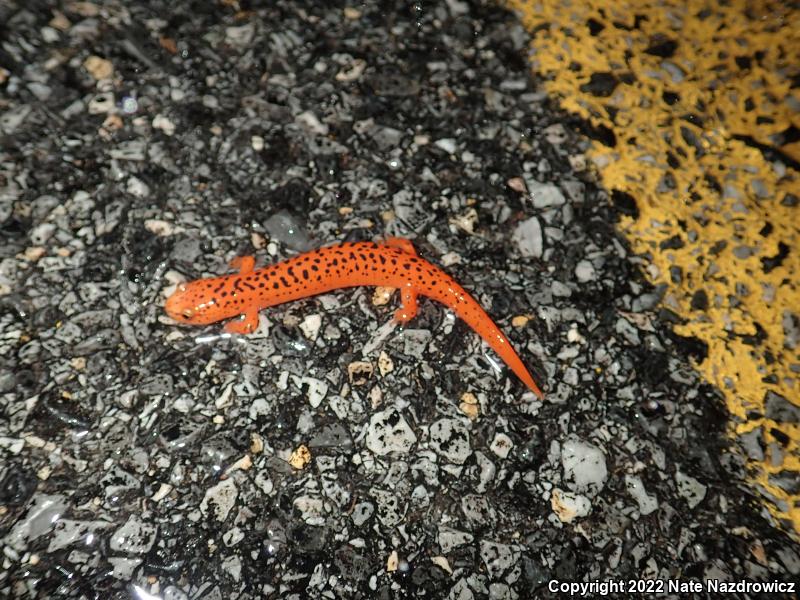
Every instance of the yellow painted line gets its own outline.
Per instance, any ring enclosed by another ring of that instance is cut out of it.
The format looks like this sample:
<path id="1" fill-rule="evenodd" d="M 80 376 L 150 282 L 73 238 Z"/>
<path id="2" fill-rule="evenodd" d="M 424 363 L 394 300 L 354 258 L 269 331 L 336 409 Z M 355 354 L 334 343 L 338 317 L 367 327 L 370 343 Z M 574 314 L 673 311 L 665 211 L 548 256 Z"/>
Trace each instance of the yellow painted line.
<path id="1" fill-rule="evenodd" d="M 777 2 L 732 0 L 728 4 L 693 0 L 533 0 L 506 0 L 532 35 L 532 62 L 547 91 L 558 98 L 562 107 L 591 123 L 596 140 L 590 153 L 604 186 L 620 201 L 635 201 L 638 212 L 620 224 L 635 251 L 650 258 L 649 279 L 667 285 L 666 306 L 685 319 L 675 333 L 700 339 L 708 345 L 708 355 L 696 368 L 723 392 L 731 417 L 730 434 L 753 436 L 764 453 L 752 452 L 748 464 L 754 485 L 777 523 L 800 534 L 800 425 L 796 422 L 800 404 L 800 293 L 797 288 L 800 271 L 800 63 L 800 13 Z"/>

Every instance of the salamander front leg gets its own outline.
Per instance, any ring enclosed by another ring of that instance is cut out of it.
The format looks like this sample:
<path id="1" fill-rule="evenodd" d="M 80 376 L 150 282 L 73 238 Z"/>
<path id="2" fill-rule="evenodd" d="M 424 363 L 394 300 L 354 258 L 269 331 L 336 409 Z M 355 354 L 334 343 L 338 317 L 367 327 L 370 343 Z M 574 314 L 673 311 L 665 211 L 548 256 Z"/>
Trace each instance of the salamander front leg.
<path id="1" fill-rule="evenodd" d="M 255 260 L 253 256 L 250 255 L 246 256 L 238 256 L 231 260 L 229 264 L 231 268 L 239 270 L 239 274 L 245 275 L 253 272 L 255 264 Z"/>
<path id="2" fill-rule="evenodd" d="M 259 322 L 259 315 L 257 309 L 251 309 L 244 313 L 244 318 L 230 321 L 224 326 L 224 331 L 228 333 L 245 334 L 253 333 L 258 328 Z"/>
<path id="3" fill-rule="evenodd" d="M 400 293 L 400 306 L 396 311 L 394 315 L 394 320 L 401 324 L 405 324 L 406 323 L 415 317 L 418 311 L 417 293 L 409 285 L 399 289 Z"/>

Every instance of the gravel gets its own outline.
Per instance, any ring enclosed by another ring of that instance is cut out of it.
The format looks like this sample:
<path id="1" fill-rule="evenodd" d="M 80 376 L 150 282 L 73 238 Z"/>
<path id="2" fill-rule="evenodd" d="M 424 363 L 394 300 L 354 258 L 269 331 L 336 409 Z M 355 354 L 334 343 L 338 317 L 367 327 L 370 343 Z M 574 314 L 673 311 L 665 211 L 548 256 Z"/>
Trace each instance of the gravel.
<path id="1" fill-rule="evenodd" d="M 616 238 L 614 207 L 583 166 L 588 143 L 576 133 L 575 118 L 556 112 L 529 76 L 526 35 L 512 15 L 482 2 L 362 3 L 335 9 L 319 3 L 271 3 L 265 8 L 233 3 L 154 3 L 0 4 L 4 38 L 0 59 L 0 326 L 0 596 L 38 598 L 65 597 L 263 598 L 524 597 L 546 590 L 547 582 L 641 577 L 696 578 L 711 574 L 779 578 L 798 569 L 796 546 L 753 509 L 738 449 L 728 445 L 719 395 L 698 380 L 690 364 L 703 346 L 673 335 L 657 317 L 662 293 L 644 283 L 639 263 Z M 411 237 L 422 256 L 445 267 L 481 301 L 546 389 L 543 403 L 528 392 L 464 324 L 427 299 L 407 328 L 390 324 L 396 300 L 374 302 L 373 289 L 347 290 L 262 311 L 260 331 L 249 337 L 223 335 L 221 325 L 183 329 L 165 318 L 162 301 L 176 282 L 224 272 L 234 255 L 254 254 L 259 265 L 343 239 L 379 239 L 390 234 Z M 783 398 L 770 398 L 769 411 L 787 413 Z M 758 454 L 762 442 L 751 438 L 745 451 Z"/>

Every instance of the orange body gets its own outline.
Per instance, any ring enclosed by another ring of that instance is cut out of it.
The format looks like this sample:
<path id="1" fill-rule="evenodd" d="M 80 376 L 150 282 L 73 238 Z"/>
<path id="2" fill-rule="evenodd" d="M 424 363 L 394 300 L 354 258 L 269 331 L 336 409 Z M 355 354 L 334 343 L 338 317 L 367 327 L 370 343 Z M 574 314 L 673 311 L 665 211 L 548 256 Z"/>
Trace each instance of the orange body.
<path id="1" fill-rule="evenodd" d="M 255 271 L 253 256 L 238 257 L 230 264 L 241 271 L 237 274 L 203 279 L 180 285 L 166 302 L 165 308 L 170 317 L 182 323 L 201 325 L 239 316 L 243 318 L 226 323 L 225 330 L 232 333 L 251 333 L 258 327 L 258 312 L 264 308 L 342 288 L 361 286 L 379 286 L 399 288 L 401 304 L 394 315 L 396 320 L 404 324 L 416 315 L 418 295 L 431 298 L 449 307 L 487 342 L 521 380 L 541 398 L 543 394 L 505 336 L 481 307 L 452 277 L 417 255 L 410 240 L 391 238 L 382 243 L 354 242 L 320 248 Z"/>

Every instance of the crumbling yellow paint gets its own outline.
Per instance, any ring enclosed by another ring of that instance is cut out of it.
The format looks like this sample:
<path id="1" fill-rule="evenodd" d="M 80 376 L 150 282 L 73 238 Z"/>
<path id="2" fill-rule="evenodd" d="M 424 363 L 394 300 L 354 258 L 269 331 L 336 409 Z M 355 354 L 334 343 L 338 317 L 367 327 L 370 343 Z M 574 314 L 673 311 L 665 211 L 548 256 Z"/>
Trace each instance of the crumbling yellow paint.
<path id="1" fill-rule="evenodd" d="M 607 128 L 604 142 L 596 141 L 590 154 L 605 187 L 634 197 L 639 217 L 624 219 L 621 225 L 635 251 L 649 257 L 651 281 L 668 285 L 664 304 L 686 320 L 675 331 L 708 343 L 708 357 L 697 366 L 704 376 L 723 391 L 730 413 L 732 435 L 759 433 L 765 458 L 748 460 L 754 483 L 776 521 L 800 534 L 800 495 L 795 482 L 800 478 L 800 428 L 794 411 L 800 410 L 800 341 L 798 335 L 800 252 L 800 205 L 799 141 L 800 117 L 800 13 L 777 2 L 674 0 L 506 0 L 532 34 L 532 64 L 549 92 L 559 98 L 562 107 L 580 116 L 597 128 Z M 768 415 L 767 393 L 781 395 L 772 405 L 785 407 Z M 790 485 L 777 486 L 775 477 L 783 477 Z M 672 278 L 678 266 L 681 278 Z"/>

